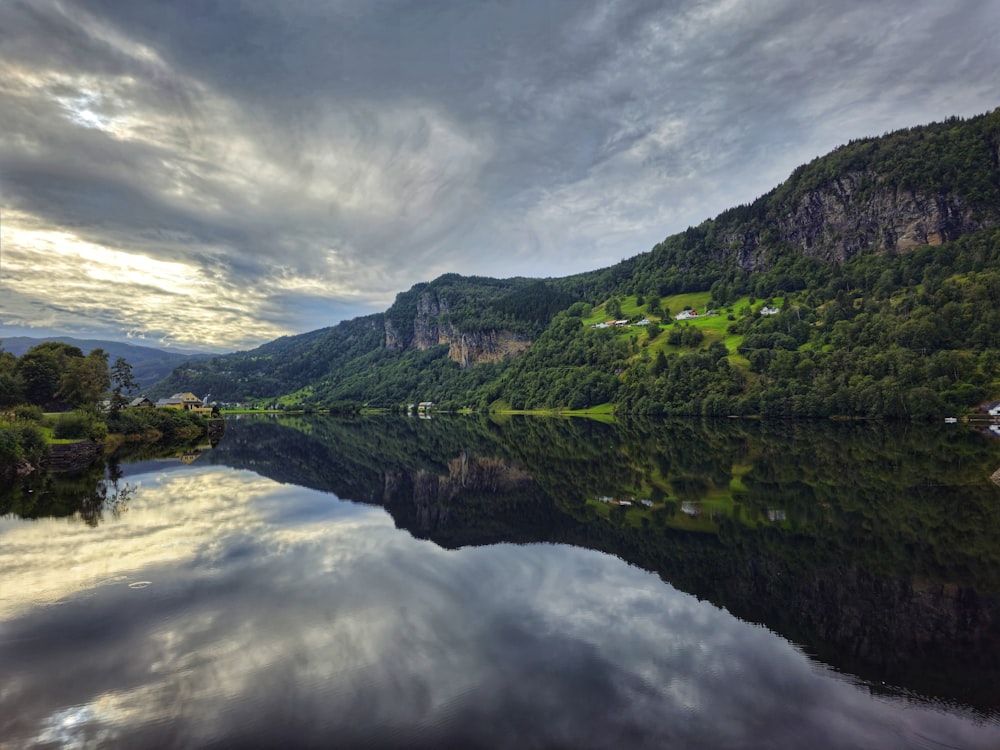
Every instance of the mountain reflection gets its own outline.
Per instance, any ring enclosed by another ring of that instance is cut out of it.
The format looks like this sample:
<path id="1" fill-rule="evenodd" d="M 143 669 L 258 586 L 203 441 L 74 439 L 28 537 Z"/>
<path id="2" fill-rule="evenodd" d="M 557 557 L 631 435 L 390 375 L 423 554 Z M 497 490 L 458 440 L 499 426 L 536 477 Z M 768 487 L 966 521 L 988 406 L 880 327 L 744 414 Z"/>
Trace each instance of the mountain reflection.
<path id="1" fill-rule="evenodd" d="M 448 550 L 507 543 L 555 542 L 610 553 L 750 623 L 760 623 L 838 671 L 861 678 L 871 691 L 960 704 L 995 719 L 1000 705 L 1000 490 L 990 479 L 1000 463 L 1000 441 L 959 426 L 713 421 L 639 421 L 609 424 L 589 420 L 446 418 L 441 419 L 284 417 L 229 419 L 225 438 L 186 469 L 178 462 L 159 464 L 156 483 L 170 483 L 172 496 L 191 492 L 198 502 L 154 509 L 135 504 L 133 476 L 141 464 L 102 468 L 66 479 L 54 479 L 29 502 L 27 490 L 7 496 L 3 513 L 34 517 L 77 514 L 90 525 L 125 509 L 146 515 L 150 535 L 118 543 L 137 569 L 205 558 L 207 548 L 191 541 L 222 530 L 247 539 L 247 549 L 286 545 L 331 511 L 319 495 L 289 503 L 244 473 L 218 476 L 207 490 L 194 479 L 215 465 L 244 469 L 271 480 L 333 494 L 342 499 L 385 508 L 397 527 Z M 25 586 L 63 596 L 56 579 L 40 582 L 26 573 Z M 282 534 L 266 533 L 268 512 L 282 517 Z M 326 544 L 320 566 L 336 571 L 336 552 Z M 524 550 L 504 556 L 507 565 L 534 558 Z M 168 525 L 159 514 L 183 514 L 184 525 Z M 253 499 L 253 518 L 230 500 Z M 18 553 L 28 560 L 33 542 L 24 539 Z M 242 559 L 239 545 L 225 554 Z M 625 687 L 594 686 L 612 693 Z"/>
<path id="2" fill-rule="evenodd" d="M 612 425 L 588 420 L 513 418 L 501 421 L 474 418 L 354 420 L 288 418 L 231 421 L 226 439 L 207 457 L 210 462 L 249 469 L 273 479 L 334 493 L 340 498 L 384 506 L 400 528 L 447 548 L 508 542 L 558 542 L 605 551 L 657 574 L 676 587 L 780 633 L 838 670 L 861 676 L 876 690 L 895 690 L 961 702 L 990 713 L 1000 707 L 1000 587 L 1000 490 L 989 478 L 1000 463 L 1000 441 L 956 426 L 730 421 L 638 421 Z"/>

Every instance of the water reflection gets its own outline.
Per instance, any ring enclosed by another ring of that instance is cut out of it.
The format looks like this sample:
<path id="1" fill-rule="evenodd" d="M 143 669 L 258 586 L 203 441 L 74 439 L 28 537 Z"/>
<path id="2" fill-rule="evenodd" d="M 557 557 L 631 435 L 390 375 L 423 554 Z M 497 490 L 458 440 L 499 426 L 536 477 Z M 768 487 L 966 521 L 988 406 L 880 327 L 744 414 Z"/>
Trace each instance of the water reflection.
<path id="1" fill-rule="evenodd" d="M 632 422 L 613 426 L 592 421 L 514 418 L 500 423 L 487 420 L 283 420 L 277 426 L 261 421 L 239 422 L 209 459 L 386 508 L 400 527 L 449 548 L 503 542 L 562 542 L 606 551 L 654 572 L 681 589 L 785 635 L 828 664 L 866 679 L 874 686 L 965 703 L 991 713 L 1000 705 L 1000 546 L 1000 493 L 989 477 L 1000 463 L 1000 442 L 958 426 L 712 421 Z"/>
<path id="2" fill-rule="evenodd" d="M 0 695 L 0 739 L 13 745 L 224 746 L 523 747 L 905 747 L 942 744 L 986 748 L 1000 744 L 989 639 L 996 635 L 996 552 L 985 543 L 995 527 L 997 445 L 956 431 L 939 435 L 952 460 L 930 461 L 919 477 L 908 473 L 934 450 L 927 437 L 865 429 L 853 446 L 822 446 L 846 433 L 772 435 L 761 425 L 671 426 L 549 422 L 291 420 L 231 423 L 225 440 L 190 466 L 150 463 L 125 465 L 118 480 L 132 488 L 126 513 L 105 513 L 96 527 L 59 519 L 0 520 L 0 656 L 5 679 Z M 865 670 L 896 676 L 894 697 L 872 699 L 877 680 Z M 947 544 L 961 531 L 966 544 L 948 555 Z M 869 478 L 836 476 L 850 465 Z"/>

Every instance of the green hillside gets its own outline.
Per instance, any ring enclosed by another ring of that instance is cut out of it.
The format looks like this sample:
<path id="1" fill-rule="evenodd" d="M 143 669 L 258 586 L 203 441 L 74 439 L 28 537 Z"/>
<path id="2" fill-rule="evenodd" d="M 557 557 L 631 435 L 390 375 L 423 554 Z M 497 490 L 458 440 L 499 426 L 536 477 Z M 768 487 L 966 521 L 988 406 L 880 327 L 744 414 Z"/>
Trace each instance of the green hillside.
<path id="1" fill-rule="evenodd" d="M 389 408 L 419 401 L 479 409 L 582 409 L 600 406 L 631 413 L 792 416 L 855 416 L 915 419 L 962 413 L 1000 395 L 1000 114 L 999 110 L 968 120 L 952 120 L 850 143 L 795 170 L 787 181 L 765 195 L 658 243 L 653 249 L 605 269 L 557 279 L 493 279 L 449 274 L 401 293 L 386 312 L 177 369 L 156 391 L 210 392 L 221 401 L 251 401 L 322 407 L 346 401 Z M 687 308 L 698 314 L 687 320 L 675 320 Z"/>

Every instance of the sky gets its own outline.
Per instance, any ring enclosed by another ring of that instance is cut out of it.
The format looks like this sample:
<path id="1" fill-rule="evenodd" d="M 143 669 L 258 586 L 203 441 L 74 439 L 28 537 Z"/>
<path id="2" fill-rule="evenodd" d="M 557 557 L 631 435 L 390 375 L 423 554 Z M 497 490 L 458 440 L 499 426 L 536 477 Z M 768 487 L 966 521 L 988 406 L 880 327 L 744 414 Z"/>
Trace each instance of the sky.
<path id="1" fill-rule="evenodd" d="M 291 0 L 0 0 L 0 336 L 62 334 L 200 351 L 234 351 L 388 308 L 397 293 L 443 274 L 557 277 L 613 264 L 734 205 L 749 202 L 785 179 L 794 168 L 850 140 L 954 116 L 972 116 L 1000 107 L 1000 3 L 991 0 Z"/>

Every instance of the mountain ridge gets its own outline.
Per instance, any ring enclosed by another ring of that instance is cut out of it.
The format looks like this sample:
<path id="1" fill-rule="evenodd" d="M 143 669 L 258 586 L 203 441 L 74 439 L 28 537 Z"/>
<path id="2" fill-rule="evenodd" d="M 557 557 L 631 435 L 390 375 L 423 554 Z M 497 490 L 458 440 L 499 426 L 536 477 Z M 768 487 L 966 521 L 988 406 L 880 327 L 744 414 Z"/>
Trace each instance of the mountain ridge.
<path id="1" fill-rule="evenodd" d="M 495 279 L 448 274 L 407 289 L 385 312 L 194 364 L 158 385 L 159 390 L 207 388 L 224 400 L 281 399 L 283 403 L 321 406 L 346 399 L 384 408 L 423 399 L 486 408 L 578 408 L 607 402 L 632 411 L 658 412 L 712 411 L 798 415 L 913 416 L 926 389 L 936 392 L 931 409 L 963 410 L 1000 391 L 993 359 L 952 369 L 959 374 L 948 383 L 928 370 L 915 377 L 888 376 L 868 362 L 887 347 L 910 368 L 910 354 L 975 357 L 994 350 L 986 338 L 953 330 L 955 320 L 937 321 L 934 310 L 952 303 L 967 318 L 973 305 L 994 299 L 984 315 L 995 314 L 994 286 L 1000 248 L 1000 109 L 966 120 L 958 118 L 852 142 L 795 169 L 787 180 L 757 199 L 664 239 L 650 250 L 608 267 L 566 277 Z M 705 306 L 726 312 L 728 329 L 697 322 L 677 324 L 660 303 L 706 291 Z M 623 307 L 656 325 L 639 332 L 609 334 L 587 330 L 591 317 L 620 318 Z M 835 377 L 826 368 L 861 350 L 863 385 Z M 796 320 L 766 321 L 756 318 L 760 300 L 781 299 Z M 948 333 L 911 335 L 915 317 Z M 882 334 L 872 333 L 871 316 L 880 317 Z M 657 340 L 660 326 L 673 326 L 670 336 Z M 692 382 L 691 368 L 701 373 L 701 387 Z M 828 376 L 820 392 L 816 375 Z M 884 335 L 875 348 L 870 339 Z"/>

